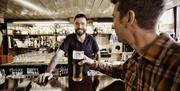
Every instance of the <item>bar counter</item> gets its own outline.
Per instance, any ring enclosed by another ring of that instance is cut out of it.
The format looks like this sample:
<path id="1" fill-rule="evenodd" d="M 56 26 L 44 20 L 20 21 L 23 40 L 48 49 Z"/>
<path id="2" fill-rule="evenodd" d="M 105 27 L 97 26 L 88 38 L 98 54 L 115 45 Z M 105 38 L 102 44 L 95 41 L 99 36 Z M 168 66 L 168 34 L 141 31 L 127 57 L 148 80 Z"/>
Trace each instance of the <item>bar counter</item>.
<path id="1" fill-rule="evenodd" d="M 73 78 L 68 78 L 68 76 L 59 77 L 55 77 L 57 78 L 52 80 L 44 86 L 41 86 L 37 84 L 34 82 L 33 81 L 34 78 L 16 79 L 6 79 L 6 81 L 3 85 L 3 90 L 2 87 L 0 91 L 123 91 L 124 86 L 123 82 L 119 79 L 115 79 L 105 75 L 101 76 L 88 76 L 84 77 L 82 81 L 78 82 L 75 82 L 71 80 Z M 31 85 L 30 83 L 31 81 Z"/>
<path id="2" fill-rule="evenodd" d="M 37 75 L 45 72 L 45 69 L 47 69 L 47 64 L 45 63 L 38 63 L 40 64 L 34 63 L 25 64 L 6 64 L 0 65 L 0 70 L 4 69 L 6 76 L 6 78 L 5 83 L 1 84 L 0 87 L 0 91 L 124 91 L 124 84 L 121 79 L 115 79 L 103 74 L 98 74 L 91 76 L 87 76 L 83 77 L 83 80 L 79 82 L 74 82 L 71 77 L 68 77 L 67 68 L 67 64 L 58 64 L 56 67 L 56 71 L 54 75 L 54 79 L 44 86 L 41 86 L 32 81 L 35 79 L 33 78 L 37 77 Z M 31 83 L 31 84 L 28 83 L 32 82 Z M 10 76 L 12 77 L 7 77 Z"/>

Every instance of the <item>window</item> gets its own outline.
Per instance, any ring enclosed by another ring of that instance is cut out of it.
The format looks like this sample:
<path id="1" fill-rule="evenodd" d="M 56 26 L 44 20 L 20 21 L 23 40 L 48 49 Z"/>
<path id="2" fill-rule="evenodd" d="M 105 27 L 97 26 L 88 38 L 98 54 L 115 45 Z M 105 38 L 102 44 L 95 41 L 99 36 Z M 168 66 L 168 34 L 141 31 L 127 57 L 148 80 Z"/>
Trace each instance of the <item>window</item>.
<path id="1" fill-rule="evenodd" d="M 172 37 L 175 37 L 174 22 L 174 16 L 173 9 L 174 8 L 170 9 L 164 12 L 162 16 L 160 18 L 158 28 L 159 31 L 157 32 L 161 33 L 162 32 L 170 34 Z"/>

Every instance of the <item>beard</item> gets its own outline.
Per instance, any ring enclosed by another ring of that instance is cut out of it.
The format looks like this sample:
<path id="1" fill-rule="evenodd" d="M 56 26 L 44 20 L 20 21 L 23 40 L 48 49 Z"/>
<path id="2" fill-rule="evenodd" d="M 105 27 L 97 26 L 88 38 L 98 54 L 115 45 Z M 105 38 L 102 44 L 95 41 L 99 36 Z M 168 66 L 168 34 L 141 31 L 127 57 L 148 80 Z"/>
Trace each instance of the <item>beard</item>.
<path id="1" fill-rule="evenodd" d="M 76 30 L 75 28 L 75 33 L 79 36 L 83 36 L 81 35 L 85 34 L 86 30 L 83 28 L 77 28 Z"/>

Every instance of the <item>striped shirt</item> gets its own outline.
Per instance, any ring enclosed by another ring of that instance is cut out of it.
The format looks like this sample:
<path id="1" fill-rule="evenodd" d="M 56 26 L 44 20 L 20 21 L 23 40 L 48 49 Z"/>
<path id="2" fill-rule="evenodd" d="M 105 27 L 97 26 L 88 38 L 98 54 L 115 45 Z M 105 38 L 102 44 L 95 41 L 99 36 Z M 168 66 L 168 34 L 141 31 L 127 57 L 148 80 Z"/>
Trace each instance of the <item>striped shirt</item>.
<path id="1" fill-rule="evenodd" d="M 164 34 L 160 34 L 160 36 L 148 46 L 143 54 L 139 54 L 136 52 L 133 53 L 132 57 L 127 60 L 123 65 L 111 65 L 99 62 L 100 61 L 95 61 L 95 63 L 91 68 L 116 78 L 120 78 L 124 81 L 125 85 L 125 91 L 180 91 L 180 44 L 177 43 L 168 36 Z"/>

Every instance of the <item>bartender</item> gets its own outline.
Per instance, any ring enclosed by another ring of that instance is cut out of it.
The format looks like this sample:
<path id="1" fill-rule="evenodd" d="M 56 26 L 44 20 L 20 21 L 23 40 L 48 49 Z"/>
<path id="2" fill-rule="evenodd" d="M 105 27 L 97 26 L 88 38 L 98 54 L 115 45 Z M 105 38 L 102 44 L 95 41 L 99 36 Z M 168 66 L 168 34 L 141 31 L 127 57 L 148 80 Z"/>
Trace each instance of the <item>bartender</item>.
<path id="1" fill-rule="evenodd" d="M 38 76 L 37 81 L 40 84 L 45 84 L 46 80 L 44 79 L 49 80 L 52 78 L 52 73 L 56 66 L 58 62 L 64 55 L 65 54 L 67 54 L 68 58 L 68 74 L 71 79 L 73 71 L 72 60 L 73 60 L 72 55 L 74 50 L 83 51 L 85 55 L 91 58 L 93 58 L 97 60 L 99 59 L 99 48 L 97 43 L 93 36 L 90 35 L 86 33 L 87 27 L 87 17 L 83 14 L 77 14 L 74 19 L 74 21 L 75 33 L 71 34 L 66 37 L 61 45 L 54 56 L 49 64 L 46 72 Z M 90 72 L 88 66 L 84 65 L 83 66 L 83 76 L 89 76 L 90 74 Z"/>

